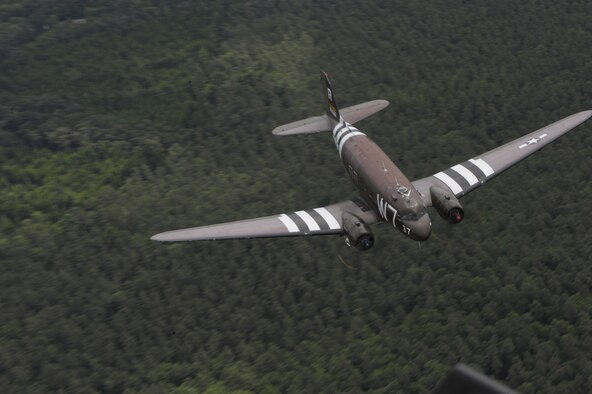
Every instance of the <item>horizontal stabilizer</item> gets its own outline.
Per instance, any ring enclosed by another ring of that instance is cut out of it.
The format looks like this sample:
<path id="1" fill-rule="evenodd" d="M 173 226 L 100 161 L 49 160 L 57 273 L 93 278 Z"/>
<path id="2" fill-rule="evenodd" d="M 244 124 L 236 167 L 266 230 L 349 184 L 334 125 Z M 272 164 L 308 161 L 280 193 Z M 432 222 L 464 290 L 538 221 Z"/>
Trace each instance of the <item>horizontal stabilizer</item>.
<path id="1" fill-rule="evenodd" d="M 306 134 L 328 131 L 332 131 L 331 122 L 327 115 L 322 115 L 308 118 L 277 127 L 271 132 L 275 135 L 279 135 L 283 136 L 287 135 Z M 385 100 L 375 100 L 345 108 L 339 110 L 339 113 L 346 122 L 353 124 L 372 115 L 388 106 L 389 102 Z"/>
<path id="2" fill-rule="evenodd" d="M 331 131 L 331 124 L 329 119 L 326 115 L 312 117 L 276 127 L 272 132 L 275 135 L 286 135 L 305 134 L 316 133 L 326 131 Z"/>
<path id="3" fill-rule="evenodd" d="M 385 100 L 374 100 L 346 108 L 340 109 L 340 113 L 344 120 L 349 123 L 353 124 L 366 118 L 385 108 L 389 105 L 389 102 Z"/>

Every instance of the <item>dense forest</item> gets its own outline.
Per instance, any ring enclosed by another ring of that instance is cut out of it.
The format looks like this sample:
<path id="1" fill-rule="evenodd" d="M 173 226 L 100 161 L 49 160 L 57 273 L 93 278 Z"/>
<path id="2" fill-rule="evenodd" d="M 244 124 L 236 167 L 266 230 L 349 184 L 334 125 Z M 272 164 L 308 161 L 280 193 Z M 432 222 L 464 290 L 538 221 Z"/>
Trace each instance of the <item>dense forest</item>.
<path id="1" fill-rule="evenodd" d="M 592 393 L 592 132 L 588 122 L 464 199 L 465 221 L 453 228 L 431 211 L 435 233 L 421 247 L 385 225 L 375 227 L 376 246 L 366 254 L 347 248 L 339 237 L 162 244 L 148 240 L 156 232 L 316 207 L 356 196 L 328 134 L 275 138 L 270 132 L 275 126 L 322 112 L 318 69 L 330 72 L 338 102 L 343 106 L 373 99 L 388 99 L 392 106 L 359 125 L 412 179 L 426 176 L 564 117 L 592 107 L 592 2 L 586 0 L 478 1 L 207 1 L 3 0 L 0 9 L 0 392 L 220 393 L 343 392 L 426 393 L 435 387 L 451 365 L 462 361 L 524 393 Z"/>

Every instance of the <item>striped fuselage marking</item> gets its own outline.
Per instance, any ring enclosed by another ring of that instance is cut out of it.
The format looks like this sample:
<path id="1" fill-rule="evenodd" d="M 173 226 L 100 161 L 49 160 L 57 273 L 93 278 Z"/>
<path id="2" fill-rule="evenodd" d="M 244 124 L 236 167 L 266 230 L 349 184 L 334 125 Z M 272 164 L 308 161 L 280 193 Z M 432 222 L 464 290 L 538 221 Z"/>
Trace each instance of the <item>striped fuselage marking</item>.
<path id="1" fill-rule="evenodd" d="M 403 221 L 403 215 L 419 212 L 423 203 L 419 194 L 413 185 L 379 146 L 364 134 L 343 119 L 333 128 L 333 136 L 341 158 L 351 178 L 370 208 L 372 208 L 378 217 L 389 223 L 397 230 L 412 238 L 416 235 Z M 346 142 L 352 137 L 352 142 L 346 146 Z M 354 139 L 355 136 L 364 136 L 364 138 Z"/>
<path id="2" fill-rule="evenodd" d="M 359 131 L 357 128 L 341 119 L 341 121 L 335 126 L 333 130 L 333 134 L 334 140 L 341 157 L 342 151 L 346 141 L 355 136 L 364 136 L 365 134 Z"/>

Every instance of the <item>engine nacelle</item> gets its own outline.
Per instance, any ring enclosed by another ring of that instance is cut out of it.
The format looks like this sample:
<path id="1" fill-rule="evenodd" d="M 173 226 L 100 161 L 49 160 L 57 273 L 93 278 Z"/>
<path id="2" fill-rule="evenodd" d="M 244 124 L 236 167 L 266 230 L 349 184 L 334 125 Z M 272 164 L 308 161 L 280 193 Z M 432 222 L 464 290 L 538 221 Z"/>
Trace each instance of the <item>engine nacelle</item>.
<path id="1" fill-rule="evenodd" d="M 369 250 L 374 244 L 374 237 L 366 224 L 357 216 L 348 212 L 343 212 L 342 218 L 343 228 L 346 234 L 345 242 L 349 246 L 354 246 L 360 250 Z"/>
<path id="2" fill-rule="evenodd" d="M 461 222 L 464 217 L 464 211 L 460 203 L 451 191 L 449 191 L 437 186 L 431 186 L 430 191 L 433 206 L 441 217 L 453 224 Z"/>

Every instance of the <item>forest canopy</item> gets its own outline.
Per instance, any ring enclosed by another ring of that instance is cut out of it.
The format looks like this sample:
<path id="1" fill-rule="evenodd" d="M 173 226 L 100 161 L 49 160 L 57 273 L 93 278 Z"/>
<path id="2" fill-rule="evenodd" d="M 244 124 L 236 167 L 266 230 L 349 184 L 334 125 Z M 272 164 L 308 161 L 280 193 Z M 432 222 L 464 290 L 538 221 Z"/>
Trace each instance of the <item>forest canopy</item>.
<path id="1" fill-rule="evenodd" d="M 339 237 L 172 244 L 153 243 L 148 237 L 160 231 L 266 215 L 334 203 L 356 195 L 329 137 L 324 134 L 281 138 L 270 135 L 273 127 L 322 112 L 318 69 L 329 71 L 339 105 L 346 106 L 373 99 L 389 99 L 391 106 L 358 126 L 381 146 L 411 179 L 426 176 L 576 112 L 592 108 L 592 4 L 588 1 L 363 1 L 175 1 L 25 1 L 5 0 L 0 11 L 0 392 L 25 392 L 349 392 L 425 393 L 434 388 L 452 364 L 464 362 L 524 393 L 592 392 L 592 296 L 591 292 L 592 126 L 585 124 L 463 200 L 467 217 L 453 228 L 432 212 L 434 235 L 420 247 L 386 226 L 376 226 L 376 247 L 364 254 L 347 248 Z"/>

